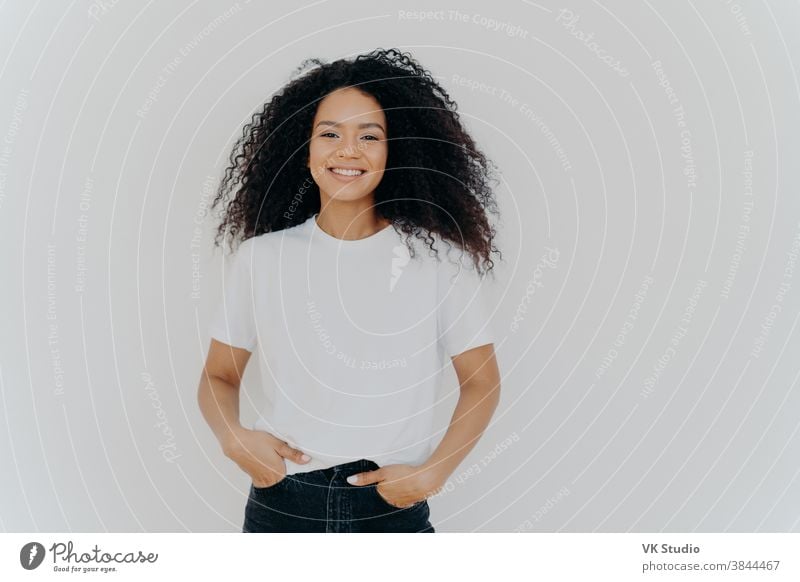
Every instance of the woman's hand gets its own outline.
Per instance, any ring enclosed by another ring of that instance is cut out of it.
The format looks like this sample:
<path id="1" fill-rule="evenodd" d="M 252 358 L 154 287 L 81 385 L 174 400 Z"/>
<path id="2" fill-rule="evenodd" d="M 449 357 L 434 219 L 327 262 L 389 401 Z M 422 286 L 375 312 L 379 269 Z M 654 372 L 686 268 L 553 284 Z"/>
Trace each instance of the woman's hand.
<path id="1" fill-rule="evenodd" d="M 444 484 L 438 472 L 431 468 L 404 464 L 394 464 L 383 466 L 375 470 L 352 475 L 347 479 L 349 483 L 360 486 L 376 483 L 376 491 L 390 504 L 402 508 L 408 507 L 438 492 Z"/>
<path id="2" fill-rule="evenodd" d="M 231 438 L 224 446 L 224 454 L 234 461 L 244 471 L 251 477 L 254 486 L 259 488 L 268 487 L 276 484 L 286 476 L 286 468 L 284 458 L 300 464 L 306 463 L 311 459 L 301 451 L 291 447 L 284 441 L 265 431 L 246 429 L 242 427 L 234 432 Z"/>

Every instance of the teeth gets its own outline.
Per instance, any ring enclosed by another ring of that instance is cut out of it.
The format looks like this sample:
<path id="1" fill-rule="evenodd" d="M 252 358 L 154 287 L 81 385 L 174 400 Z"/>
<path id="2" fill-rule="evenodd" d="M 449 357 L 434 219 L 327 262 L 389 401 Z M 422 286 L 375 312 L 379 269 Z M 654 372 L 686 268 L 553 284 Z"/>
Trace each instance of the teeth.
<path id="1" fill-rule="evenodd" d="M 348 176 L 357 176 L 362 174 L 364 172 L 361 170 L 356 170 L 337 168 L 331 168 L 331 171 L 338 174 Z"/>

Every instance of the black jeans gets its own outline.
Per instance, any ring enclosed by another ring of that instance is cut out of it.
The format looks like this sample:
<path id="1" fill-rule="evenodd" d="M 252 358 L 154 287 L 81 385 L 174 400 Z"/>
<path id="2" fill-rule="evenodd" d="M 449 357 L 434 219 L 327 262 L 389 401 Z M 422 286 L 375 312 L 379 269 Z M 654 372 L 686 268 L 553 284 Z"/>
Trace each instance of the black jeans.
<path id="1" fill-rule="evenodd" d="M 436 532 L 429 520 L 430 512 L 427 500 L 422 500 L 407 508 L 399 508 L 386 501 L 377 490 L 375 484 L 365 485 L 351 485 L 345 480 L 349 475 L 377 469 L 378 465 L 372 460 L 360 459 L 324 469 L 287 475 L 276 484 L 262 488 L 251 485 L 248 501 L 246 505 L 242 531 L 247 533 L 270 532 Z"/>

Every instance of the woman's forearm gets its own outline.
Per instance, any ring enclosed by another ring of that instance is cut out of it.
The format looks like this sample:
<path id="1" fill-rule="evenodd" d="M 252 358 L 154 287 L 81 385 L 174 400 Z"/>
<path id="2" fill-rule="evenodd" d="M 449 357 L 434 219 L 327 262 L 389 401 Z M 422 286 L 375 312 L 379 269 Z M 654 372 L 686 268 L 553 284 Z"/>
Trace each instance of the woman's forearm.
<path id="1" fill-rule="evenodd" d="M 461 392 L 448 429 L 432 455 L 422 466 L 430 476 L 431 486 L 435 489 L 442 486 L 476 444 L 486 428 L 499 402 L 500 390 L 499 382 L 485 381 L 469 383 L 461 388 Z"/>
<path id="2" fill-rule="evenodd" d="M 226 453 L 236 441 L 235 432 L 242 427 L 239 420 L 239 388 L 221 378 L 209 375 L 204 372 L 198 390 L 198 404 L 206 421 L 217 438 L 222 448 Z"/>

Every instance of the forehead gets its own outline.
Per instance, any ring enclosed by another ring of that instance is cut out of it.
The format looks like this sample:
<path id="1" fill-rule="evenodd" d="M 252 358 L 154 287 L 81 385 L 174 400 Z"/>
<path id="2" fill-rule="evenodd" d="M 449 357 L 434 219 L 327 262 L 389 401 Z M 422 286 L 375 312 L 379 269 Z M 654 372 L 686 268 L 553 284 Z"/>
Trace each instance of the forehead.
<path id="1" fill-rule="evenodd" d="M 326 96 L 320 103 L 314 119 L 322 119 L 340 121 L 344 123 L 355 122 L 356 117 L 359 122 L 366 120 L 384 120 L 385 116 L 381 106 L 375 98 L 354 88 L 345 88 L 335 90 Z"/>

